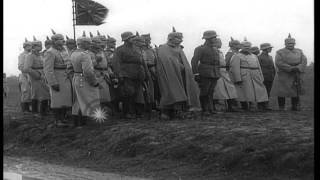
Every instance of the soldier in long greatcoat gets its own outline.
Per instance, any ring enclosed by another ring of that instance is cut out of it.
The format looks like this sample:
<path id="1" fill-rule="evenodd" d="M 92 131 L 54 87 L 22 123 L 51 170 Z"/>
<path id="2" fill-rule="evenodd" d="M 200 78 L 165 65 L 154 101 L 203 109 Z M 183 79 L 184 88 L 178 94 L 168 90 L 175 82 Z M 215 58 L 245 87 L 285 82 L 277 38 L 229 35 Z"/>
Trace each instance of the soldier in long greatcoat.
<path id="1" fill-rule="evenodd" d="M 91 48 L 91 43 L 92 43 L 91 39 L 84 36 L 78 38 L 77 41 L 78 48 L 74 51 L 71 56 L 71 61 L 74 71 L 73 81 L 73 85 L 75 93 L 75 99 L 72 108 L 72 113 L 75 127 L 80 126 L 80 127 L 86 124 L 90 117 L 93 117 L 94 112 L 100 107 L 100 103 L 99 88 L 100 86 L 97 79 L 95 75 L 93 62 L 92 59 L 92 55 L 88 52 Z"/>
<path id="2" fill-rule="evenodd" d="M 284 111 L 285 107 L 285 98 L 290 96 L 291 100 L 291 109 L 294 111 L 300 110 L 299 106 L 300 104 L 300 100 L 299 96 L 304 94 L 303 83 L 302 78 L 303 80 L 304 70 L 307 64 L 307 59 L 302 50 L 295 47 L 295 39 L 289 34 L 288 38 L 285 39 L 285 48 L 280 49 L 276 53 L 275 59 L 276 69 L 276 73 L 271 91 L 271 96 L 278 96 L 278 101 L 279 109 Z"/>
<path id="3" fill-rule="evenodd" d="M 45 115 L 49 108 L 48 105 L 48 101 L 50 98 L 49 90 L 47 84 L 46 86 L 45 78 L 43 70 L 43 60 L 41 55 L 42 45 L 41 41 L 39 41 L 34 38 L 34 40 L 32 43 L 32 48 L 31 53 L 27 55 L 26 60 L 24 67 L 23 72 L 27 73 L 30 81 L 31 83 L 31 92 L 32 108 L 32 112 L 34 113 L 38 113 L 39 111 L 38 107 L 40 104 L 40 113 L 41 115 Z"/>
<path id="4" fill-rule="evenodd" d="M 26 39 L 24 43 L 23 44 L 24 51 L 19 55 L 18 60 L 18 68 L 21 72 L 19 75 L 19 80 L 18 78 L 19 84 L 19 89 L 21 94 L 20 101 L 21 108 L 22 112 L 26 112 L 30 111 L 31 99 L 31 87 L 29 79 L 27 74 L 22 72 L 23 70 L 26 57 L 31 51 L 32 46 L 31 42 L 30 42 Z"/>
<path id="5" fill-rule="evenodd" d="M 97 111 L 100 107 L 100 103 L 99 88 L 102 88 L 97 79 L 95 75 L 94 68 L 91 57 L 89 51 L 91 47 L 91 39 L 84 36 L 77 39 L 77 44 L 78 48 L 72 53 L 71 57 L 71 61 L 74 71 L 73 84 L 76 95 L 75 101 L 72 108 L 72 112 L 75 126 L 82 126 L 86 124 L 88 119 L 94 116 L 95 111 Z M 82 116 L 80 119 L 79 115 Z"/>
<path id="6" fill-rule="evenodd" d="M 253 103 L 257 102 L 264 108 L 267 106 L 261 105 L 268 101 L 268 97 L 266 89 L 263 83 L 263 76 L 262 72 L 257 56 L 251 53 L 250 49 L 252 44 L 246 40 L 241 43 L 242 48 L 240 52 L 232 56 L 230 64 L 230 76 L 235 85 L 237 90 L 238 100 L 241 104 L 243 110 L 249 110 L 249 102 Z"/>
<path id="7" fill-rule="evenodd" d="M 165 120 L 176 117 L 181 117 L 180 112 L 187 110 L 200 110 L 201 107 L 199 99 L 200 91 L 196 82 L 195 82 L 191 67 L 181 46 L 181 44 L 183 37 L 183 33 L 177 32 L 173 28 L 173 32 L 169 33 L 167 43 L 159 46 L 156 51 L 157 52 L 158 60 L 156 67 L 158 76 L 158 80 L 161 96 L 160 102 L 159 106 L 161 110 L 161 119 Z"/>
<path id="8" fill-rule="evenodd" d="M 134 43 L 134 47 L 140 54 L 141 59 L 145 74 L 145 78 L 142 83 L 141 90 L 138 91 L 136 99 L 136 107 L 138 108 L 135 110 L 141 114 L 140 117 L 142 116 L 143 107 L 145 107 L 145 110 L 151 113 L 152 110 L 152 106 L 154 102 L 153 90 L 153 83 L 152 79 L 151 74 L 147 65 L 146 54 L 144 47 L 145 47 L 145 38 L 141 36 L 140 36 L 137 31 L 136 36 L 136 37 L 133 38 Z"/>
<path id="9" fill-rule="evenodd" d="M 159 104 L 160 96 L 159 88 L 157 80 L 156 67 L 157 58 L 155 50 L 151 47 L 151 39 L 150 34 L 144 34 L 140 36 L 143 37 L 145 41 L 145 43 L 143 47 L 144 57 L 148 70 L 151 76 L 151 81 L 148 82 L 149 86 L 150 100 L 151 100 L 152 108 L 155 109 L 157 108 L 157 105 L 155 104 Z"/>
<path id="10" fill-rule="evenodd" d="M 230 78 L 228 71 L 226 69 L 226 64 L 225 59 L 223 53 L 220 49 L 222 45 L 220 38 L 217 38 L 214 45 L 218 50 L 219 54 L 219 59 L 220 63 L 219 67 L 220 71 L 220 77 L 215 88 L 213 96 L 213 99 L 220 100 L 226 100 L 227 104 L 227 111 L 229 112 L 233 112 L 237 110 L 233 107 L 234 105 L 232 100 L 236 99 L 237 97 L 237 92 L 235 87 L 233 83 Z"/>
<path id="11" fill-rule="evenodd" d="M 193 73 L 200 78 L 197 78 L 200 90 L 200 99 L 202 110 L 206 114 L 210 113 L 214 113 L 213 97 L 213 93 L 218 80 L 220 76 L 219 63 L 220 63 L 219 58 L 219 51 L 214 45 L 217 35 L 215 31 L 210 30 L 203 33 L 203 39 L 205 39 L 205 43 L 202 45 L 197 47 L 194 51 L 194 55 L 191 61 Z"/>
<path id="12" fill-rule="evenodd" d="M 55 115 L 56 124 L 64 126 L 67 123 L 65 118 L 66 116 L 67 109 L 72 106 L 72 84 L 68 78 L 67 69 L 68 56 L 64 47 L 65 42 L 63 34 L 56 34 L 53 30 L 53 34 L 51 37 L 52 42 L 52 46 L 44 55 L 44 73 L 50 89 L 50 97 L 51 103 L 50 105 Z"/>
<path id="13" fill-rule="evenodd" d="M 104 45 L 99 36 L 94 36 L 90 33 L 92 43 L 91 47 L 91 51 L 94 55 L 94 59 L 93 63 L 94 67 L 95 75 L 98 80 L 99 84 L 104 88 L 99 88 L 99 93 L 101 106 L 105 108 L 110 107 L 109 105 L 111 101 L 109 86 L 110 87 L 111 80 L 109 74 L 109 69 L 107 59 L 103 50 Z"/>
<path id="14" fill-rule="evenodd" d="M 119 65 L 115 60 L 114 55 L 116 47 L 116 39 L 108 35 L 107 34 L 107 39 L 105 40 L 106 44 L 106 46 L 104 50 L 107 60 L 108 64 L 108 72 L 110 77 L 111 83 L 109 87 L 110 87 L 110 93 L 112 108 L 113 115 L 120 112 L 120 104 L 119 106 L 120 101 L 119 88 L 118 89 L 119 82 L 118 78 L 114 72 L 115 70 Z"/>
<path id="15" fill-rule="evenodd" d="M 229 43 L 229 45 L 230 49 L 227 52 L 225 56 L 226 66 L 226 70 L 229 71 L 230 67 L 230 62 L 233 55 L 239 53 L 239 51 L 241 47 L 240 41 L 236 40 L 231 37 L 231 39 Z"/>

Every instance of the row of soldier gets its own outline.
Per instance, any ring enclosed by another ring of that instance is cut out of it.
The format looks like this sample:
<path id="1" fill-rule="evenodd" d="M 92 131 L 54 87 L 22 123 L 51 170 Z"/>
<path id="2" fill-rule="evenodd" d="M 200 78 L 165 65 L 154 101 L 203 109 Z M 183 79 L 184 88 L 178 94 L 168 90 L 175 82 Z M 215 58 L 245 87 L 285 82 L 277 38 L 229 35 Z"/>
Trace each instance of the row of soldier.
<path id="1" fill-rule="evenodd" d="M 45 41 L 45 48 L 42 52 L 42 43 L 34 38 L 33 42 L 26 41 L 23 45 L 25 51 L 19 55 L 19 69 L 22 73 L 18 76 L 21 93 L 21 106 L 23 111 L 28 111 L 30 104 L 34 113 L 39 111 L 43 116 L 50 108 L 54 113 L 57 125 L 66 125 L 67 110 L 72 108 L 72 118 L 75 126 L 82 126 L 102 106 L 111 116 L 122 112 L 123 117 L 130 119 L 143 116 L 145 111 L 160 110 L 162 119 L 171 119 L 177 117 L 182 117 L 185 111 L 195 111 L 202 110 L 203 115 L 215 114 L 215 101 L 224 99 L 228 111 L 249 111 L 255 102 L 259 110 L 270 110 L 268 103 L 270 94 L 278 97 L 279 110 L 285 108 L 285 97 L 292 97 L 292 110 L 299 110 L 299 97 L 302 93 L 302 86 L 301 77 L 307 62 L 302 50 L 294 48 L 296 40 L 290 36 L 285 39 L 285 47 L 276 52 L 276 69 L 270 54 L 272 47 L 268 42 L 260 45 L 262 52 L 259 56 L 259 48 L 251 47 L 251 43 L 246 40 L 240 42 L 231 38 L 229 43 L 230 49 L 224 56 L 220 49 L 222 44 L 215 31 L 211 30 L 203 32 L 204 44 L 196 48 L 190 65 L 186 57 L 181 44 L 183 40 L 183 34 L 174 29 L 168 35 L 167 42 L 159 47 L 152 48 L 150 34 L 141 35 L 130 32 L 125 32 L 120 35 L 124 44 L 116 48 L 116 39 L 99 33 L 95 36 L 86 37 L 85 33 L 75 41 L 67 37 L 65 43 L 64 36 L 53 31 L 53 35 Z M 241 106 L 238 108 L 239 101 Z"/>

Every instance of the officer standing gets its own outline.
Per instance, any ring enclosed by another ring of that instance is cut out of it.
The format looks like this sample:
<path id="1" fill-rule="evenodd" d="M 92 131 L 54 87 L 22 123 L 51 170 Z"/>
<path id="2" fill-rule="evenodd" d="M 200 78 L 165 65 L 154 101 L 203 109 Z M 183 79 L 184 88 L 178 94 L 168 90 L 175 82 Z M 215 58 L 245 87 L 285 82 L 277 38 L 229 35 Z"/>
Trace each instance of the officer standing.
<path id="1" fill-rule="evenodd" d="M 98 82 L 97 77 L 96 79 L 92 61 L 91 56 L 88 51 L 91 47 L 91 39 L 87 37 L 83 36 L 77 39 L 77 44 L 78 48 L 72 53 L 71 58 L 71 62 L 74 69 L 73 85 L 76 95 L 75 101 L 72 107 L 72 113 L 75 127 L 86 125 L 87 121 L 89 120 L 100 107 L 99 88 L 103 88 Z"/>
<path id="2" fill-rule="evenodd" d="M 202 39 L 205 39 L 205 43 L 202 45 L 197 47 L 194 51 L 194 55 L 191 61 L 193 73 L 194 73 L 198 82 L 200 90 L 200 99 L 202 110 L 205 114 L 215 114 L 214 110 L 213 99 L 213 93 L 218 80 L 220 76 L 219 63 L 220 65 L 219 58 L 219 52 L 215 46 L 214 48 L 214 44 L 217 36 L 216 32 L 212 30 L 208 30 L 203 33 Z"/>
<path id="3" fill-rule="evenodd" d="M 258 57 L 259 61 L 262 71 L 264 79 L 264 84 L 267 90 L 268 96 L 270 99 L 270 93 L 272 86 L 275 74 L 275 68 L 272 56 L 269 55 L 269 54 L 272 50 L 273 47 L 272 47 L 270 43 L 264 43 L 260 45 L 260 49 L 262 50 L 261 54 Z"/>
<path id="4" fill-rule="evenodd" d="M 278 101 L 279 109 L 284 111 L 285 107 L 285 98 L 290 96 L 291 100 L 291 110 L 296 111 L 300 110 L 300 100 L 299 96 L 304 94 L 303 84 L 302 80 L 303 78 L 304 70 L 307 64 L 307 59 L 302 50 L 295 47 L 295 39 L 289 34 L 288 38 L 285 39 L 285 48 L 280 49 L 276 52 L 275 61 L 276 66 L 277 70 L 271 91 L 271 96 L 278 96 Z"/>
<path id="5" fill-rule="evenodd" d="M 36 40 L 35 36 L 33 41 L 32 44 L 32 48 L 31 53 L 27 55 L 26 60 L 23 71 L 28 74 L 29 79 L 31 83 L 31 91 L 32 109 L 32 113 L 38 113 L 39 111 L 38 107 L 40 104 L 40 115 L 45 115 L 49 109 L 48 105 L 48 101 L 50 98 L 49 90 L 47 85 L 46 84 L 43 69 L 43 62 L 41 54 L 42 46 L 42 45 L 41 41 Z"/>
<path id="6" fill-rule="evenodd" d="M 66 70 L 67 68 L 67 61 L 64 60 L 65 54 L 66 52 L 64 48 L 65 41 L 63 35 L 57 34 L 53 30 L 53 34 L 51 37 L 52 42 L 52 46 L 49 50 L 45 52 L 44 57 L 44 71 L 48 84 L 50 88 L 50 93 L 51 107 L 55 115 L 56 125 L 59 126 L 65 126 L 67 122 L 65 118 L 66 116 L 67 108 L 70 108 L 72 105 L 72 86 L 70 80 L 68 79 L 68 75 Z"/>
<path id="7" fill-rule="evenodd" d="M 18 68 L 21 72 L 19 75 L 19 88 L 21 95 L 20 102 L 21 102 L 20 104 L 22 112 L 30 112 L 31 98 L 31 88 L 30 81 L 29 81 L 27 73 L 24 73 L 23 70 L 26 58 L 27 55 L 31 52 L 32 46 L 31 42 L 29 42 L 26 38 L 25 41 L 23 44 L 24 51 L 19 55 L 18 60 Z"/>

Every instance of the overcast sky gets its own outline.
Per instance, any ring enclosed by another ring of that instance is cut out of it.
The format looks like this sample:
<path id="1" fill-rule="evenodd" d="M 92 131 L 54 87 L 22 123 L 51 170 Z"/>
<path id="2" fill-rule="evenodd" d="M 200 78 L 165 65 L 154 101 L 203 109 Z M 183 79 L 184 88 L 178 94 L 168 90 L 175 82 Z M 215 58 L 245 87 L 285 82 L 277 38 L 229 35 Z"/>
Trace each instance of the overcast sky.
<path id="1" fill-rule="evenodd" d="M 308 58 L 308 63 L 313 62 L 314 54 L 314 5 L 313 0 L 228 0 L 110 0 L 95 0 L 106 6 L 110 11 L 105 24 L 98 26 L 76 26 L 76 37 L 80 36 L 83 30 L 94 32 L 95 35 L 98 29 L 102 34 L 107 34 L 117 39 L 117 45 L 122 44 L 120 34 L 125 31 L 137 31 L 141 34 L 147 33 L 151 33 L 152 43 L 159 45 L 165 43 L 167 36 L 171 31 L 173 26 L 184 35 L 184 50 L 190 62 L 194 48 L 203 43 L 202 35 L 205 30 L 215 30 L 223 41 L 222 50 L 225 54 L 228 49 L 228 43 L 231 36 L 235 39 L 242 41 L 245 36 L 254 45 L 258 46 L 262 43 L 268 42 L 275 46 L 271 54 L 274 58 L 275 51 L 284 47 L 284 40 L 290 33 L 296 40 L 296 47 L 302 49 Z M 4 0 L 4 43 L 3 41 L 4 55 L 3 62 L 4 71 L 9 75 L 19 75 L 17 67 L 18 61 L 18 55 L 23 51 L 22 44 L 25 38 L 31 41 L 34 34 L 37 39 L 44 41 L 47 35 L 51 36 L 51 27 L 57 32 L 73 38 L 72 17 L 72 0 Z"/>

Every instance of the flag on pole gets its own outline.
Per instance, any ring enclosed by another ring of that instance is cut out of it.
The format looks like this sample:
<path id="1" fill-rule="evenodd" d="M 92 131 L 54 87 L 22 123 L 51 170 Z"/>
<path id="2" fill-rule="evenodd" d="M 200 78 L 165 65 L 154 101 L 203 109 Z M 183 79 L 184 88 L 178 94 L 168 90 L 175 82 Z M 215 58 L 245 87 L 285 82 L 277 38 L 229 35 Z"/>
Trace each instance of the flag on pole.
<path id="1" fill-rule="evenodd" d="M 75 25 L 100 25 L 106 22 L 104 22 L 104 21 L 109 11 L 109 9 L 101 4 L 91 0 L 74 0 L 75 2 L 75 16 L 76 14 L 75 23 L 76 21 Z"/>

